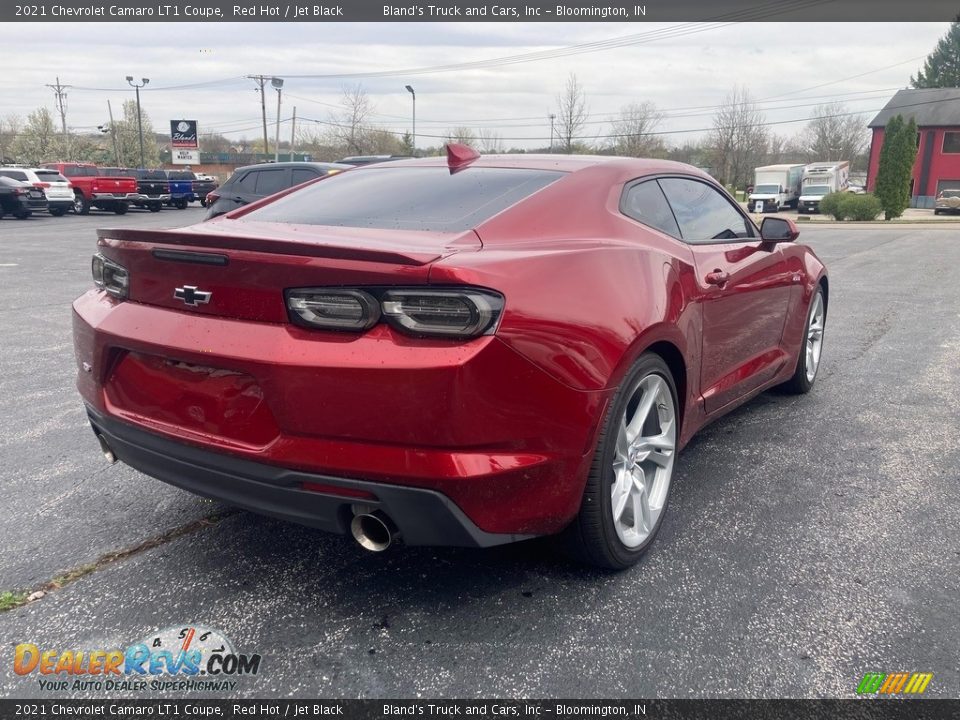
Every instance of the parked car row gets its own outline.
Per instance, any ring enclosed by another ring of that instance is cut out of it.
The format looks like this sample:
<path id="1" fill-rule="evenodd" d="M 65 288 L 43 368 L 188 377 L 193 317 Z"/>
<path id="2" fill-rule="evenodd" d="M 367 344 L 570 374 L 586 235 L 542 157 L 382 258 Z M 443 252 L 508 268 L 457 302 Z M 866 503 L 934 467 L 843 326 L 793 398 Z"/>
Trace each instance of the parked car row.
<path id="1" fill-rule="evenodd" d="M 350 156 L 336 163 L 322 162 L 299 162 L 265 163 L 238 168 L 221 187 L 213 177 L 182 170 L 112 167 L 100 167 L 87 163 L 58 162 L 45 164 L 35 169 L 16 167 L 0 168 L 0 174 L 40 190 L 47 202 L 40 208 L 38 203 L 30 209 L 14 207 L 13 200 L 6 211 L 18 217 L 27 217 L 34 209 L 47 209 L 52 215 L 61 216 L 70 210 L 78 214 L 87 215 L 92 207 L 125 215 L 131 205 L 157 213 L 165 206 L 182 209 L 195 200 L 208 209 L 206 219 L 213 218 L 292 187 L 359 166 L 398 160 L 406 156 Z"/>
<path id="2" fill-rule="evenodd" d="M 92 207 L 124 215 L 132 205 L 157 212 L 165 205 L 182 209 L 197 200 L 205 208 L 208 194 L 218 187 L 217 181 L 209 176 L 199 175 L 187 170 L 173 170 L 112 167 L 99 167 L 90 163 L 56 162 L 33 168 L 16 166 L 0 167 L 0 177 L 11 181 L 4 184 L 3 213 L 22 219 L 28 217 L 35 211 L 46 211 L 55 216 L 62 216 L 71 210 L 76 214 L 87 215 Z M 38 192 L 15 192 L 17 187 Z"/>

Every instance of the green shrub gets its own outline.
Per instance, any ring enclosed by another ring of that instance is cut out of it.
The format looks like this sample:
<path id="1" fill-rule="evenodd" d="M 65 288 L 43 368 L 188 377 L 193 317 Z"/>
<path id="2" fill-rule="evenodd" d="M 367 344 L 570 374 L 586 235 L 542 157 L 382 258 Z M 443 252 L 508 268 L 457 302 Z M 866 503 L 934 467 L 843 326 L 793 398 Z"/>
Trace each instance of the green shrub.
<path id="1" fill-rule="evenodd" d="M 872 194 L 862 194 L 844 193 L 845 197 L 841 201 L 841 206 L 843 214 L 852 221 L 867 221 L 874 220 L 883 210 L 880 200 Z"/>
<path id="2" fill-rule="evenodd" d="M 842 192 L 834 192 L 826 195 L 822 198 L 819 205 L 819 209 L 822 214 L 833 216 L 835 220 L 840 221 L 844 220 L 847 216 L 843 207 L 843 202 L 850 193 Z"/>

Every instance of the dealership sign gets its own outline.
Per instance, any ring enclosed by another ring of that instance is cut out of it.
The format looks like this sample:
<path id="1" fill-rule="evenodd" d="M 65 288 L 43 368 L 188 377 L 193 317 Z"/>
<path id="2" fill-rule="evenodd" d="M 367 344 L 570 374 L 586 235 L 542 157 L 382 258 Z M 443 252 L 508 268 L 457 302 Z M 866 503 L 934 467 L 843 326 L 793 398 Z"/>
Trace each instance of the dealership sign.
<path id="1" fill-rule="evenodd" d="M 178 148 L 199 149 L 198 140 L 197 121 L 193 120 L 170 120 L 171 132 L 171 144 L 172 148 Z"/>
<path id="2" fill-rule="evenodd" d="M 172 149 L 171 154 L 171 159 L 173 164 L 184 165 L 200 165 L 200 154 L 199 150 Z"/>

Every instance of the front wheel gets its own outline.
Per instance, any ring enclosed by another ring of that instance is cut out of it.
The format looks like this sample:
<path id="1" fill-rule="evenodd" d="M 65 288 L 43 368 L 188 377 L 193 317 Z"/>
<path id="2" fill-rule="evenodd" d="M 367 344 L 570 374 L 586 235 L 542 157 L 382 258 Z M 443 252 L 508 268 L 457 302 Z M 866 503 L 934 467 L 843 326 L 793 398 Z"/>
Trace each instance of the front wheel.
<path id="1" fill-rule="evenodd" d="M 678 404 L 676 386 L 671 372 L 661 357 L 647 352 L 639 358 L 625 378 L 612 403 L 600 435 L 578 515 L 566 532 L 573 552 L 580 559 L 593 565 L 618 570 L 630 567 L 638 561 L 655 537 L 665 516 L 675 459 L 678 434 Z"/>
<path id="2" fill-rule="evenodd" d="M 73 206 L 73 211 L 79 215 L 88 215 L 90 211 L 90 202 L 86 199 L 82 193 L 76 191 Z"/>
<path id="3" fill-rule="evenodd" d="M 822 286 L 818 286 L 810 302 L 803 338 L 803 343 L 800 348 L 794 375 L 780 387 L 787 392 L 801 394 L 808 393 L 813 387 L 819 367 L 823 344 L 826 314 L 826 305 L 824 298 Z"/>

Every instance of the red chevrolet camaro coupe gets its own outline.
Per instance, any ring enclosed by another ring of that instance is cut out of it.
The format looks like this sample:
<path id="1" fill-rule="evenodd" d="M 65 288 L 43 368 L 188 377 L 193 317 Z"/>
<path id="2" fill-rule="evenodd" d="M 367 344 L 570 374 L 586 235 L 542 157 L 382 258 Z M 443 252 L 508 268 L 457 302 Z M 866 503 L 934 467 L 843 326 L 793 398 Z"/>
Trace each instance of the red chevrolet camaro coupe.
<path id="1" fill-rule="evenodd" d="M 634 563 L 654 538 L 664 518 L 677 453 L 703 425 L 774 385 L 802 393 L 812 389 L 820 359 L 829 289 L 825 268 L 787 219 L 767 218 L 759 229 L 714 179 L 692 167 L 667 161 L 585 156 L 480 156 L 465 146 L 451 145 L 446 158 L 416 159 L 354 169 L 285 191 L 206 223 L 178 230 L 101 230 L 92 266 L 96 287 L 75 301 L 73 315 L 79 390 L 104 453 L 167 483 L 250 510 L 353 536 L 367 549 L 383 550 L 395 535 L 412 545 L 488 546 L 562 532 L 583 560 L 619 569 Z"/>

